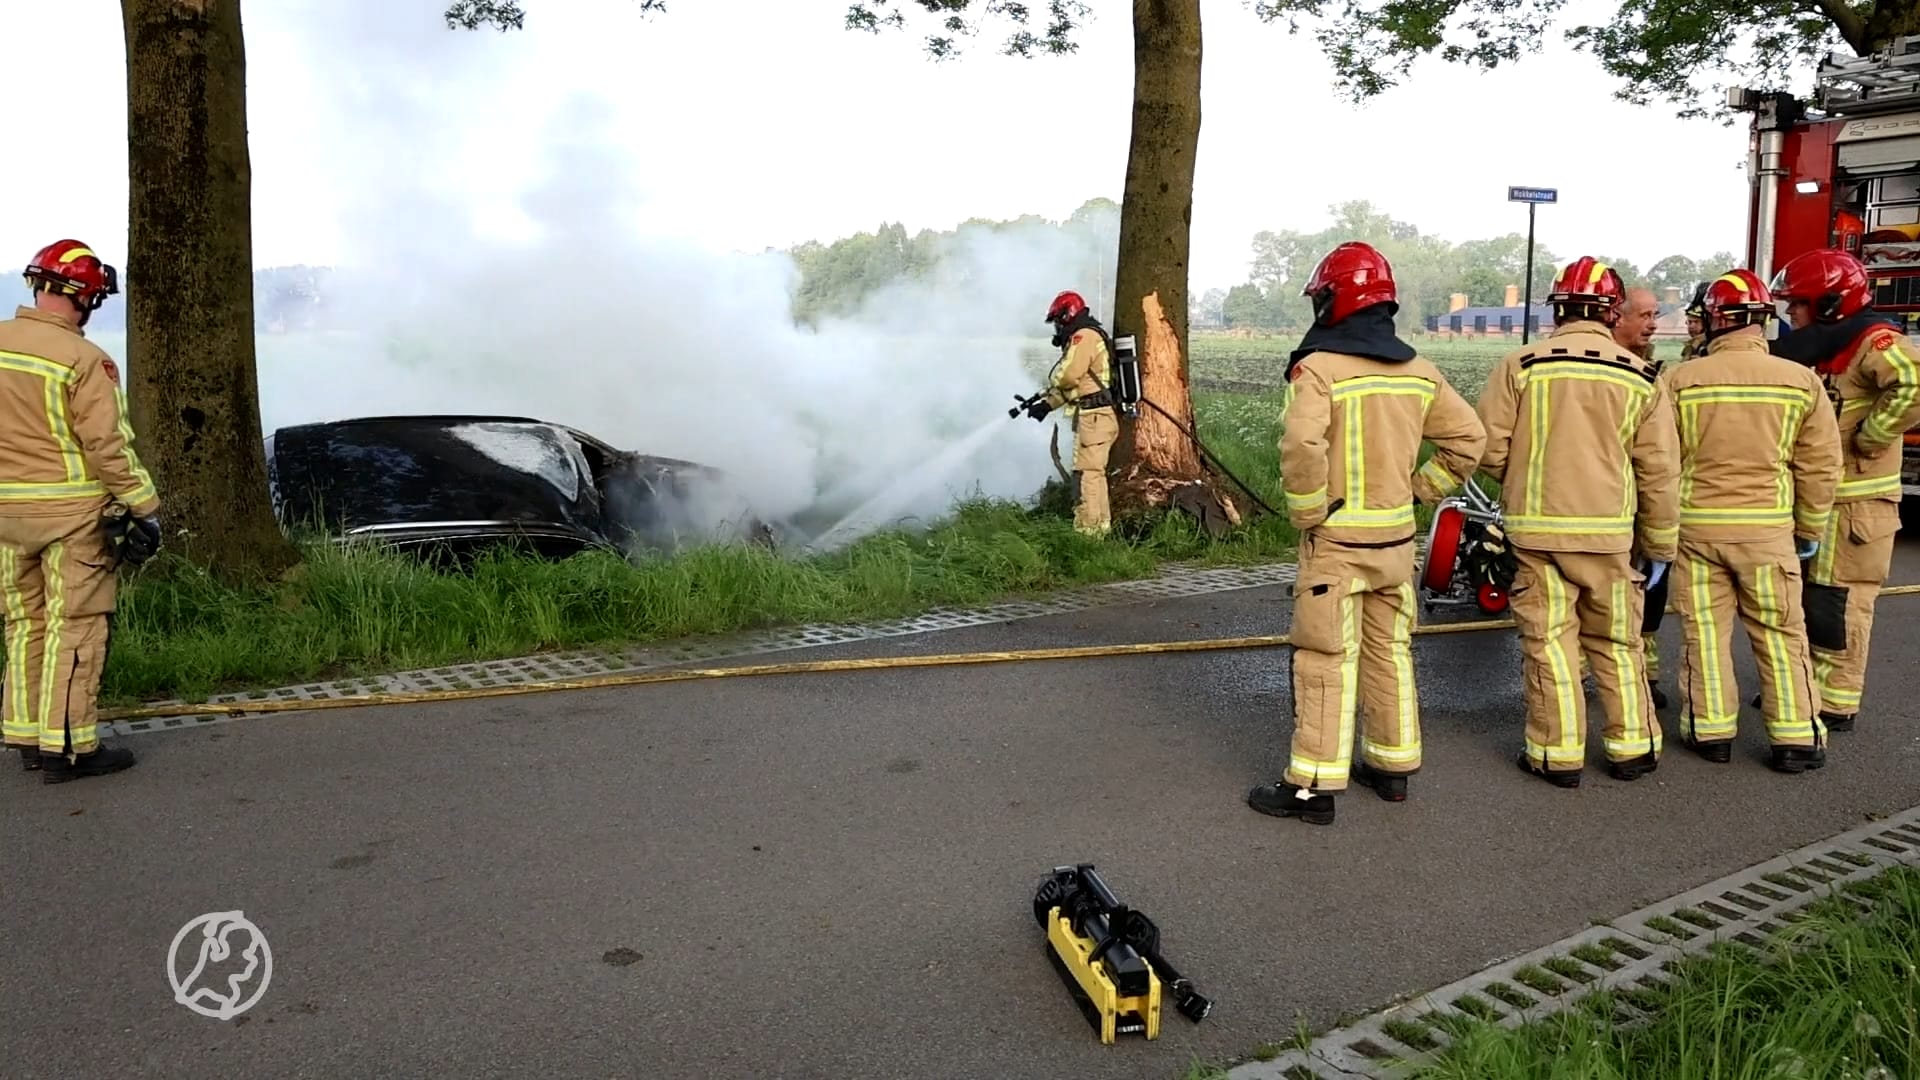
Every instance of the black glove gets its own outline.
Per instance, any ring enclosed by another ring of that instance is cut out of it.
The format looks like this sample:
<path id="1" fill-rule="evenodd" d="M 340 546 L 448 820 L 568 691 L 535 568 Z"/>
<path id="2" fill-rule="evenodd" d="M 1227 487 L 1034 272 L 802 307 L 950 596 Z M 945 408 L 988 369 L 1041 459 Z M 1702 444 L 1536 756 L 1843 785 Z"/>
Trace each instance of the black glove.
<path id="1" fill-rule="evenodd" d="M 1028 415 L 1037 422 L 1044 421 L 1045 417 L 1052 411 L 1053 406 L 1043 399 L 1039 399 L 1027 406 Z"/>
<path id="2" fill-rule="evenodd" d="M 107 526 L 108 546 L 118 560 L 136 567 L 151 559 L 161 547 L 161 526 L 157 515 L 141 518 L 137 518 L 121 513 L 108 519 Z"/>

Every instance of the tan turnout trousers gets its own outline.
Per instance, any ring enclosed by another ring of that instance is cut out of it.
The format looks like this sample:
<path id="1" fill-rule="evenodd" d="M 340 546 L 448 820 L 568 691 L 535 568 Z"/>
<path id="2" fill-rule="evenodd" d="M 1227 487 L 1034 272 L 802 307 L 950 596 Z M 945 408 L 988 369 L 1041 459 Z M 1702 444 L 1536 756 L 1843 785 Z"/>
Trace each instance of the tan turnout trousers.
<path id="1" fill-rule="evenodd" d="M 1357 709 L 1365 714 L 1360 750 L 1363 761 L 1384 772 L 1407 775 L 1421 766 L 1420 724 L 1411 649 L 1416 606 L 1413 584 L 1415 546 L 1411 540 L 1389 547 L 1349 546 L 1309 535 L 1302 540 L 1291 631 L 1292 680 L 1296 719 L 1286 780 L 1300 787 L 1331 793 L 1347 788 L 1353 756 Z"/>
<path id="2" fill-rule="evenodd" d="M 83 516 L 67 514 L 40 516 L 0 514 L 0 601 L 5 602 L 6 666 L 0 727 L 7 745 L 38 746 L 42 753 L 77 755 L 97 750 L 97 696 L 107 648 L 108 618 L 115 606 L 116 578 L 98 511 Z"/>
<path id="3" fill-rule="evenodd" d="M 1111 406 L 1081 411 L 1074 418 L 1074 437 L 1073 468 L 1080 482 L 1074 517 L 1076 529 L 1088 534 L 1105 534 L 1111 525 L 1107 470 L 1110 451 L 1117 439 L 1119 428 L 1117 413 Z"/>
<path id="4" fill-rule="evenodd" d="M 1587 719 L 1584 689 L 1577 675 L 1580 656 L 1587 660 L 1605 713 L 1604 746 L 1608 759 L 1623 763 L 1663 749 L 1663 733 L 1653 707 L 1642 658 L 1643 577 L 1631 564 L 1631 553 L 1544 552 L 1515 547 L 1518 569 L 1511 595 L 1511 608 L 1523 647 L 1523 687 L 1527 707 L 1526 752 L 1528 759 L 1551 771 L 1574 771 L 1585 767 Z"/>
<path id="5" fill-rule="evenodd" d="M 1816 583 L 1842 586 L 1847 590 L 1846 651 L 1837 653 L 1815 648 L 1812 652 L 1814 670 L 1823 711 L 1835 717 L 1855 716 L 1862 702 L 1875 605 L 1881 588 L 1890 571 L 1895 539 L 1900 523 L 1898 502 L 1884 499 L 1871 499 L 1835 504 L 1825 534 L 1808 570 Z"/>
<path id="6" fill-rule="evenodd" d="M 1694 742 L 1705 743 L 1735 738 L 1740 704 L 1732 663 L 1732 631 L 1736 619 L 1743 622 L 1757 662 L 1762 688 L 1762 708 L 1770 741 L 1775 745 L 1811 747 L 1826 739 L 1815 713 L 1814 670 L 1809 659 L 1802 601 L 1803 580 L 1791 533 L 1785 529 L 1775 541 L 1735 543 L 1700 540 L 1683 535 L 1671 587 L 1684 624 L 1680 716 L 1681 730 Z"/>

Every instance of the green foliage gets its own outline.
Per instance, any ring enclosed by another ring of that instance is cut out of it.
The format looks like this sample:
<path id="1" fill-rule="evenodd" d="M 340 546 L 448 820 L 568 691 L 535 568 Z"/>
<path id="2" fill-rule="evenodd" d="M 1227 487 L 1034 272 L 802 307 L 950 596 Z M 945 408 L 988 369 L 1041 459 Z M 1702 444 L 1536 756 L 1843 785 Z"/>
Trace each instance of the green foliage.
<path id="1" fill-rule="evenodd" d="M 1069 251 L 1077 265 L 1066 282 L 1083 290 L 1096 311 L 1110 311 L 1120 214 L 1119 205 L 1108 198 L 1094 198 L 1084 203 L 1061 222 L 1030 214 L 1004 222 L 975 217 L 947 231 L 922 230 L 911 236 L 897 222 L 828 243 L 810 241 L 788 250 L 801 275 L 792 303 L 795 320 L 814 326 L 824 317 L 856 315 L 865 303 L 892 284 L 920 281 L 958 294 L 967 290 L 969 276 L 997 272 L 1001 267 L 981 264 L 968 256 L 973 244 L 1001 234 L 1018 234 L 1039 248 Z"/>
<path id="2" fill-rule="evenodd" d="M 1309 25 L 1334 67 L 1337 84 L 1353 102 L 1368 99 L 1398 85 L 1416 60 L 1429 56 L 1488 70 L 1537 52 L 1548 38 L 1563 36 L 1598 59 L 1604 71 L 1623 82 L 1615 97 L 1640 106 L 1661 98 L 1680 106 L 1680 117 L 1728 116 L 1724 90 L 1730 85 L 1762 90 L 1789 90 L 1792 77 L 1808 72 L 1821 55 L 1845 42 L 1862 56 L 1915 25 L 1914 0 L 1774 0 L 1757 4 L 1720 0 L 1623 0 L 1599 25 L 1581 24 L 1551 33 L 1566 0 L 1256 0 L 1255 11 L 1266 22 L 1284 22 L 1292 34 Z M 1703 93 L 1701 77 L 1718 74 L 1722 78 Z"/>
<path id="3" fill-rule="evenodd" d="M 1728 941 L 1677 964 L 1666 987 L 1593 993 L 1580 1006 L 1513 1030 L 1470 1021 L 1435 1062 L 1410 1072 L 1414 1080 L 1487 1080 L 1572 1077 L 1594 1080 L 1838 1077 L 1883 1080 L 1920 1075 L 1920 882 L 1920 870 L 1901 867 L 1847 889 L 1876 904 L 1869 917 L 1839 899 L 1816 901 L 1808 916 L 1759 948 Z M 1621 1028 L 1610 1022 L 1618 996 L 1653 1014 L 1644 1025 Z"/>
<path id="4" fill-rule="evenodd" d="M 1333 223 L 1320 231 L 1262 231 L 1253 236 L 1251 281 L 1226 293 L 1222 314 L 1225 326 L 1302 330 L 1311 323 L 1311 310 L 1301 292 L 1315 265 L 1330 249 L 1345 241 L 1364 241 L 1377 247 L 1392 264 L 1400 298 L 1400 324 L 1409 331 L 1424 326 L 1427 316 L 1447 314 L 1453 293 L 1465 293 L 1473 306 L 1504 306 L 1507 285 L 1519 286 L 1526 273 L 1526 236 L 1517 232 L 1494 238 L 1453 243 L 1419 230 L 1364 201 L 1350 201 L 1330 207 Z M 1531 294 L 1538 303 L 1546 296 L 1561 260 L 1549 248 L 1535 244 Z M 1595 255 L 1620 270 L 1630 285 L 1665 286 L 1665 276 L 1657 283 L 1628 260 Z M 1655 265 L 1668 268 L 1669 277 L 1680 271 L 1696 272 L 1700 264 L 1684 256 L 1671 256 Z M 1719 253 L 1706 262 L 1726 268 L 1739 264 L 1731 256 Z M 1671 282 L 1688 289 L 1695 279 Z"/>
<path id="5" fill-rule="evenodd" d="M 449 29 L 475 30 L 483 26 L 492 26 L 502 31 L 523 28 L 525 14 L 518 0 L 451 0 L 444 14 Z M 631 0 L 639 13 L 666 12 L 665 0 Z"/>
<path id="6" fill-rule="evenodd" d="M 846 17 L 846 28 L 877 33 L 884 28 L 899 29 L 905 27 L 908 17 L 899 8 L 910 6 L 933 18 L 941 32 L 927 35 L 926 51 L 938 60 L 959 55 L 956 37 L 977 35 L 980 19 L 968 17 L 975 12 L 1005 19 L 1014 26 L 1001 50 L 1004 55 L 1030 58 L 1036 50 L 1056 56 L 1078 50 L 1071 34 L 1089 14 L 1088 5 L 1077 0 L 1049 0 L 1046 4 L 1047 24 L 1037 36 L 1029 27 L 1032 10 L 1028 4 L 1006 0 L 984 0 L 976 6 L 969 0 L 908 0 L 896 6 L 895 0 L 867 0 L 850 4 Z"/>

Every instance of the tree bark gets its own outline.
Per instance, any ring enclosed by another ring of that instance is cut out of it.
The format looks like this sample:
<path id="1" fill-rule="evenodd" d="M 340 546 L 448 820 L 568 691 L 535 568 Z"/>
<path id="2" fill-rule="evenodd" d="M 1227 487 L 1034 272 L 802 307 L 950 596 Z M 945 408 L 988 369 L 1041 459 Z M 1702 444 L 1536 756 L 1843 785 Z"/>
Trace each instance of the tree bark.
<path id="1" fill-rule="evenodd" d="M 168 546 L 228 580 L 277 575 L 298 562 L 299 554 L 274 521 L 269 498 L 256 376 L 244 45 L 239 0 L 122 0 L 127 66 L 130 205 L 127 305 L 130 413 L 161 494 Z"/>
<path id="2" fill-rule="evenodd" d="M 1195 161 L 1201 120 L 1202 39 L 1199 0 L 1134 0 L 1135 79 L 1130 149 L 1122 200 L 1113 322 L 1116 335 L 1134 335 L 1141 366 L 1143 402 L 1136 418 L 1124 426 L 1112 454 L 1114 510 L 1119 513 L 1167 506 L 1176 490 L 1200 483 L 1233 520 L 1239 516 L 1221 497 L 1189 435 L 1194 423 L 1187 363 L 1189 257 Z"/>

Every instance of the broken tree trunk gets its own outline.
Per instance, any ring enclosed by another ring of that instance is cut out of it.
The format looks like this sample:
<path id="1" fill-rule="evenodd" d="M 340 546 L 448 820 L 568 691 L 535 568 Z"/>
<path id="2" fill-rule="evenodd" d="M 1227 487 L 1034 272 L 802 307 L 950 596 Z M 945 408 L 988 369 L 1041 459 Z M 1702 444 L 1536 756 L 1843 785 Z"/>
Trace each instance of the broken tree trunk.
<path id="1" fill-rule="evenodd" d="M 244 50 L 239 0 L 122 0 L 127 70 L 130 215 L 127 261 L 127 350 L 131 418 L 161 495 L 168 547 L 229 580 L 276 575 L 298 562 L 298 552 L 277 527 L 270 504 L 257 388 Z"/>
<path id="2" fill-rule="evenodd" d="M 1188 267 L 1193 184 L 1200 120 L 1201 30 L 1199 0 L 1134 0 L 1135 81 L 1130 148 L 1122 200 L 1113 326 L 1116 335 L 1133 335 L 1141 362 L 1143 400 L 1138 417 L 1124 424 L 1111 456 L 1113 508 L 1117 516 L 1176 505 L 1190 509 L 1209 504 L 1217 511 L 1201 520 L 1238 522 L 1241 517 L 1212 476 L 1188 433 L 1194 430 L 1185 346 L 1188 326 Z"/>

